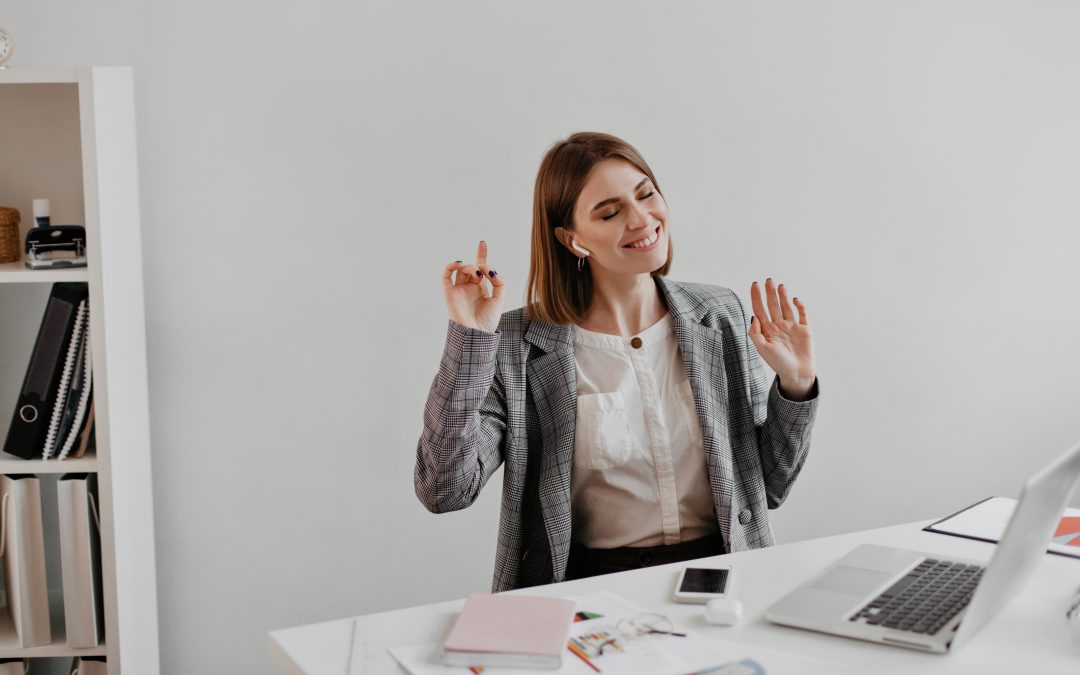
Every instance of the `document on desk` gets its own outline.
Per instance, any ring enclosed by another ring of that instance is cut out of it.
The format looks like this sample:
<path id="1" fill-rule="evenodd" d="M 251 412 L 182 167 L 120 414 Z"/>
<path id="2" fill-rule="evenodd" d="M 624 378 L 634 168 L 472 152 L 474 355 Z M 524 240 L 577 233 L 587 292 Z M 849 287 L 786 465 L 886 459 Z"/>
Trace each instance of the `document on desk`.
<path id="1" fill-rule="evenodd" d="M 940 533 L 994 543 L 1000 541 L 1016 507 L 1018 500 L 1002 497 L 990 497 L 959 512 L 925 527 L 924 531 Z M 1080 509 L 1067 507 L 1051 539 L 1048 551 L 1056 554 L 1080 558 Z"/>
<path id="2" fill-rule="evenodd" d="M 847 672 L 830 664 L 804 660 L 791 655 L 711 639 L 688 631 L 682 636 L 634 631 L 633 625 L 664 629 L 658 622 L 664 618 L 612 592 L 603 591 L 573 599 L 579 604 L 576 620 L 571 630 L 567 654 L 560 669 L 543 671 L 517 668 L 464 668 L 443 666 L 441 645 L 431 644 L 390 648 L 390 654 L 412 675 L 469 675 L 482 672 L 486 675 L 535 675 L 539 672 L 553 672 L 562 675 L 707 675 L 825 675 Z"/>

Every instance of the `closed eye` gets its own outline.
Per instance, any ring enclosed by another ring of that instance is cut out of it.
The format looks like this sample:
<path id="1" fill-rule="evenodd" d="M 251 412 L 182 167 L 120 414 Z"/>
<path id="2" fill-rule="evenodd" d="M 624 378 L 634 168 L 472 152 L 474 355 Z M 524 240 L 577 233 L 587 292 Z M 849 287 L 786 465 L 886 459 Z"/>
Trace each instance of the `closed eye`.
<path id="1" fill-rule="evenodd" d="M 607 221 L 613 218 L 621 212 L 621 210 L 617 210 L 607 215 L 600 218 L 606 222 Z M 655 195 L 655 191 L 650 191 L 650 192 L 638 198 L 639 202 L 650 198 Z"/>

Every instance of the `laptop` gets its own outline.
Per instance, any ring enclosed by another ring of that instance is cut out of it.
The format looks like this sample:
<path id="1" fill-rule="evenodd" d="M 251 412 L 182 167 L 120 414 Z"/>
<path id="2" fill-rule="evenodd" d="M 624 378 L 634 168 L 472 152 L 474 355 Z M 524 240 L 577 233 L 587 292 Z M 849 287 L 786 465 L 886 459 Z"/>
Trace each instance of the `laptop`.
<path id="1" fill-rule="evenodd" d="M 1080 477 L 1080 444 L 1064 454 L 1028 480 L 1011 519 L 988 564 L 910 550 L 862 544 L 769 608 L 764 616 L 772 623 L 942 654 L 957 648 L 969 639 L 993 617 L 1026 585 L 1038 566 Z"/>

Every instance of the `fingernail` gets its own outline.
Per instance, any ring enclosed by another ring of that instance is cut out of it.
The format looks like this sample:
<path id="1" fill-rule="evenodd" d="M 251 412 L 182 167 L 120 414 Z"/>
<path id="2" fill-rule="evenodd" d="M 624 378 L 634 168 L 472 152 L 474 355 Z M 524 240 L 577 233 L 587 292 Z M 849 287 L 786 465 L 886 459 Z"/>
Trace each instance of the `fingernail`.
<path id="1" fill-rule="evenodd" d="M 772 281 L 772 280 L 771 276 L 770 278 L 767 278 L 767 282 Z"/>
<path id="2" fill-rule="evenodd" d="M 497 276 L 497 272 L 493 270 L 489 272 L 489 276 L 492 278 L 496 277 Z"/>
<path id="3" fill-rule="evenodd" d="M 456 260 L 455 263 L 461 263 L 464 261 L 460 260 Z"/>
<path id="4" fill-rule="evenodd" d="M 477 270 L 476 273 L 477 276 L 481 278 L 483 277 L 483 273 L 479 270 Z"/>
<path id="5" fill-rule="evenodd" d="M 486 246 L 486 241 L 482 240 L 481 240 L 480 244 L 485 244 Z"/>

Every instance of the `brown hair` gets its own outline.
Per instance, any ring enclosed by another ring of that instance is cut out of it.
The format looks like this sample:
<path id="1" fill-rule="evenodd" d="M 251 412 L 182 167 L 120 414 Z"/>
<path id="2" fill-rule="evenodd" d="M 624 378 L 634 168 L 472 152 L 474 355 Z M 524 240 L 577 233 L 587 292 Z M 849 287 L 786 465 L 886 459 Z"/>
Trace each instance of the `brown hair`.
<path id="1" fill-rule="evenodd" d="M 653 173 L 640 153 L 628 143 L 612 135 L 596 132 L 578 132 L 554 144 L 543 157 L 535 182 L 530 267 L 526 287 L 526 312 L 531 316 L 555 324 L 567 324 L 580 319 L 589 306 L 593 291 L 592 267 L 586 263 L 581 271 L 577 270 L 578 258 L 563 246 L 555 234 L 556 227 L 573 230 L 573 209 L 593 167 L 604 159 L 620 158 L 630 162 L 649 177 L 656 191 L 662 193 Z M 651 275 L 660 276 L 667 274 L 672 260 L 672 251 L 669 237 L 667 261 Z"/>

